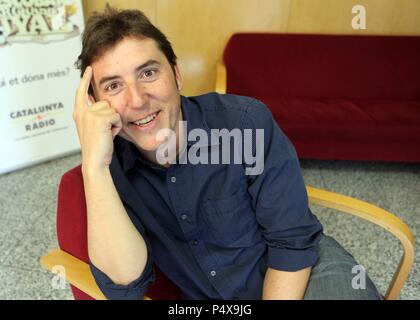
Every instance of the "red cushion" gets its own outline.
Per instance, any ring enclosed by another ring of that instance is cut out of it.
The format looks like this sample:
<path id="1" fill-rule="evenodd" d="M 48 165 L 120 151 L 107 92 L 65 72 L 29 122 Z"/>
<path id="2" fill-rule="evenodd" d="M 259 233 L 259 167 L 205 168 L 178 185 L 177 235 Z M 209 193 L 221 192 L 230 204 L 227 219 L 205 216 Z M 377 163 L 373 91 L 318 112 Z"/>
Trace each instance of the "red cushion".
<path id="1" fill-rule="evenodd" d="M 258 97 L 324 98 L 399 99 L 407 100 L 420 99 L 420 36 L 368 36 L 334 35 L 241 33 L 232 36 L 224 50 L 224 59 L 227 69 L 227 92 Z"/>
<path id="2" fill-rule="evenodd" d="M 82 175 L 81 174 L 81 166 L 78 166 L 63 174 L 59 187 L 57 209 L 57 232 L 59 247 L 77 258 L 86 262 L 89 261 L 87 249 L 87 229 L 86 206 L 85 198 Z"/>
<path id="3" fill-rule="evenodd" d="M 323 99 L 309 100 L 281 98 L 277 99 L 261 99 L 272 110 L 273 116 L 285 133 L 294 144 L 300 158 L 348 160 L 395 161 L 409 161 L 416 162 L 420 160 L 420 101 L 397 101 L 367 100 Z"/>
<path id="4" fill-rule="evenodd" d="M 57 220 L 57 235 L 60 248 L 83 261 L 88 262 L 87 237 L 87 228 L 86 205 L 81 170 L 81 166 L 77 166 L 64 174 L 60 183 L 58 195 Z M 150 287 L 146 294 L 150 298 L 156 300 L 166 299 L 164 300 L 180 299 L 180 291 L 160 270 L 155 264 L 154 266 L 156 280 Z M 87 294 L 72 286 L 73 295 L 77 300 L 93 299 Z"/>
<path id="5" fill-rule="evenodd" d="M 420 101 L 374 100 L 340 99 L 314 99 L 272 98 L 262 98 L 261 100 L 267 105 L 280 125 L 284 124 L 319 125 L 340 126 L 344 125 L 369 126 L 398 126 L 402 124 L 416 127 L 420 126 Z"/>

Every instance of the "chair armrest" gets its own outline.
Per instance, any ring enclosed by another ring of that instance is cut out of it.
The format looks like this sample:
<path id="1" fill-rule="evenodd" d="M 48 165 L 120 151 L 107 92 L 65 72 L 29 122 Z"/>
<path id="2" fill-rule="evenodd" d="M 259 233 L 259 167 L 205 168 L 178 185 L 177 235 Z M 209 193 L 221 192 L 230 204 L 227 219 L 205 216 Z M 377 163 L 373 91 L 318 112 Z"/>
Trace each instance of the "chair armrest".
<path id="1" fill-rule="evenodd" d="M 107 300 L 107 299 L 102 292 L 96 283 L 89 266 L 87 263 L 79 259 L 60 249 L 56 249 L 47 254 L 42 256 L 40 260 L 42 267 L 54 273 L 53 267 L 58 266 L 64 266 L 65 274 L 59 274 L 71 284 L 87 294 L 96 300 Z M 151 300 L 146 295 L 143 300 Z"/>
<path id="2" fill-rule="evenodd" d="M 40 261 L 42 266 L 46 269 L 53 272 L 53 268 L 56 266 L 64 266 L 65 274 L 58 274 L 65 278 L 68 282 L 84 292 L 96 300 L 106 300 L 106 298 L 98 287 L 90 270 L 89 264 L 59 249 L 57 249 L 43 256 Z"/>
<path id="3" fill-rule="evenodd" d="M 217 62 L 216 71 L 216 78 L 215 91 L 220 94 L 225 94 L 226 92 L 226 88 L 227 74 L 226 67 L 221 60 Z"/>
<path id="4" fill-rule="evenodd" d="M 414 252 L 415 240 L 412 232 L 405 222 L 393 214 L 385 210 L 366 202 L 342 195 L 324 190 L 311 187 L 307 187 L 308 197 L 310 203 L 334 209 L 357 216 L 361 218 L 369 221 L 385 229 L 399 239 L 403 246 L 404 252 L 398 267 L 388 288 L 385 298 L 388 300 L 398 299 L 399 294 L 408 276 L 414 261 Z"/>

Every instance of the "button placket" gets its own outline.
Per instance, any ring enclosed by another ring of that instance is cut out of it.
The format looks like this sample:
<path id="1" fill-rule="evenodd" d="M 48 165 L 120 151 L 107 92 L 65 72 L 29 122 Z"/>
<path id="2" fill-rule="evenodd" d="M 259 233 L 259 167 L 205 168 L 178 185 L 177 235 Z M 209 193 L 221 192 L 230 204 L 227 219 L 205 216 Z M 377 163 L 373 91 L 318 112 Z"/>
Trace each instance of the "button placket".
<path id="1" fill-rule="evenodd" d="M 184 234 L 185 235 L 189 234 L 196 228 L 195 224 L 194 216 L 188 210 L 190 209 L 185 205 L 188 203 L 187 199 L 182 199 L 186 193 L 182 190 L 185 190 L 185 183 L 182 178 L 180 168 L 175 166 L 169 168 L 166 179 L 170 199 L 172 203 L 173 212 L 177 219 Z"/>
<path id="2" fill-rule="evenodd" d="M 199 238 L 195 217 L 193 212 L 188 212 L 189 208 L 185 205 L 189 203 L 183 198 L 185 194 L 184 190 L 186 186 L 181 174 L 179 167 L 175 166 L 169 169 L 167 173 L 167 184 L 168 190 L 175 216 L 176 216 L 180 224 L 181 229 L 188 240 L 194 255 L 198 260 L 203 271 L 207 272 L 209 279 L 213 281 L 218 281 L 216 274 L 217 263 L 214 260 L 209 254 L 205 245 Z"/>

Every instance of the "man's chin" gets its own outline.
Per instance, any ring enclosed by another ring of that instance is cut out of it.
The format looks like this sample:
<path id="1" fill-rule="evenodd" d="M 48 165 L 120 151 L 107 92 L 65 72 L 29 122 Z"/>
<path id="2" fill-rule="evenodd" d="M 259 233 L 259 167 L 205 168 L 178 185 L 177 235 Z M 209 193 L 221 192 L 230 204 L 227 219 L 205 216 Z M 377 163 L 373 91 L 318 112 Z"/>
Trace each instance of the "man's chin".
<path id="1" fill-rule="evenodd" d="M 142 151 L 150 153 L 151 152 L 155 152 L 158 150 L 159 146 L 163 144 L 162 142 L 154 141 L 139 141 L 133 140 L 135 141 L 132 141 L 139 151 Z"/>
<path id="2" fill-rule="evenodd" d="M 124 139 L 134 144 L 138 149 L 143 150 L 149 152 L 156 151 L 161 143 L 162 142 L 152 141 L 143 141 L 136 139 L 135 139 L 124 133 L 120 132 L 119 136 Z"/>

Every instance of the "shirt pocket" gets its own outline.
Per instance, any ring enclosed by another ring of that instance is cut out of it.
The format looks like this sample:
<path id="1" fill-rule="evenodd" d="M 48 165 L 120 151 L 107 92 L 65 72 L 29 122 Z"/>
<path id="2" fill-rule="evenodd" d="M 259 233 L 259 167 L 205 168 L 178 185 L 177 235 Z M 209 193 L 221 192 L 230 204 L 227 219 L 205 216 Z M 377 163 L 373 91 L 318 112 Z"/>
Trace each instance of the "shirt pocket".
<path id="1" fill-rule="evenodd" d="M 235 193 L 227 197 L 215 199 L 208 199 L 204 201 L 202 210 L 204 225 L 202 232 L 207 242 L 217 245 L 221 245 L 227 247 L 247 247 L 261 240 L 258 229 L 258 225 L 254 211 L 251 206 L 251 199 L 246 189 L 240 189 Z"/>

